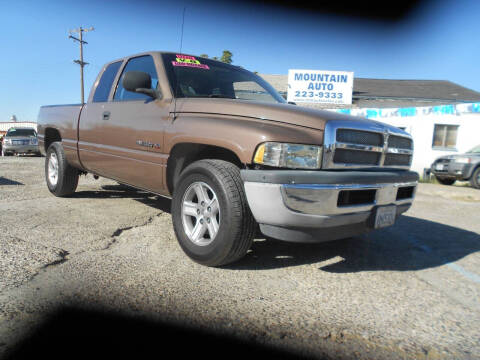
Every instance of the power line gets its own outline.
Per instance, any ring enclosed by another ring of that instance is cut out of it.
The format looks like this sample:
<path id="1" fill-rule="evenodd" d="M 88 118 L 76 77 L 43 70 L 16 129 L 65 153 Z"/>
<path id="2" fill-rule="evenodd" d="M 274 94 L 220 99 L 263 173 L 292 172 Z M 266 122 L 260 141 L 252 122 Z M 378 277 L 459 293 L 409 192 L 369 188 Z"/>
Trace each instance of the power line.
<path id="1" fill-rule="evenodd" d="M 87 42 L 83 40 L 83 33 L 86 32 L 93 31 L 95 27 L 91 27 L 87 29 L 80 27 L 81 28 L 70 30 L 69 33 L 69 38 L 73 39 L 75 41 L 79 42 L 80 52 L 80 59 L 78 60 L 74 60 L 74 63 L 80 65 L 81 88 L 81 103 L 83 104 L 85 103 L 84 98 L 84 74 L 83 70 L 84 66 L 88 64 L 88 63 L 83 61 L 83 44 L 88 44 Z M 72 35 L 73 33 L 77 33 L 79 34 L 78 38 Z"/>

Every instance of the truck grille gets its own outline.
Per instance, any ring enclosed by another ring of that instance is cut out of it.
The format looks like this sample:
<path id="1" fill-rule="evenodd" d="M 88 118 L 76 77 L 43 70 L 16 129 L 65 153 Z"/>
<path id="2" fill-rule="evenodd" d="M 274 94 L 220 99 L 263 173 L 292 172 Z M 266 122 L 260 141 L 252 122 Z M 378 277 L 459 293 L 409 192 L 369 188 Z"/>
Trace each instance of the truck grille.
<path id="1" fill-rule="evenodd" d="M 381 134 L 363 131 L 360 131 L 348 129 L 338 129 L 336 134 L 336 138 L 337 142 L 358 144 L 383 146 L 383 137 Z"/>
<path id="2" fill-rule="evenodd" d="M 380 153 L 362 151 L 341 149 L 336 149 L 334 157 L 334 163 L 351 163 L 367 165 L 375 165 L 379 163 L 381 155 Z"/>
<path id="3" fill-rule="evenodd" d="M 324 149 L 323 168 L 344 168 L 367 167 L 391 167 L 408 169 L 411 164 L 413 153 L 413 142 L 411 138 L 400 130 L 391 127 L 383 126 L 377 123 L 372 124 L 361 121 L 334 121 L 327 122 L 325 130 L 325 138 Z"/>
<path id="4" fill-rule="evenodd" d="M 388 139 L 388 147 L 393 148 L 405 149 L 409 149 L 409 150 L 413 149 L 413 144 L 412 139 L 391 135 Z"/>
<path id="5" fill-rule="evenodd" d="M 385 158 L 384 165 L 385 166 L 408 166 L 410 165 L 411 157 L 410 155 L 400 154 L 387 154 Z"/>

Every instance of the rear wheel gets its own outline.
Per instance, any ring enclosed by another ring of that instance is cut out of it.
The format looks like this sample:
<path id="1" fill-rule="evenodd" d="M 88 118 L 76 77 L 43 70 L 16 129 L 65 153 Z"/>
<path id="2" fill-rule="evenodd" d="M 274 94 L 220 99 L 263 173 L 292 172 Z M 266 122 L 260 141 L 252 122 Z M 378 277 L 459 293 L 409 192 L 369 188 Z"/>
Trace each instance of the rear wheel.
<path id="1" fill-rule="evenodd" d="M 475 188 L 480 189 L 480 167 L 478 167 L 473 173 L 471 179 L 470 177 L 470 182 L 471 186 Z"/>
<path id="2" fill-rule="evenodd" d="M 454 179 L 444 178 L 436 177 L 436 180 L 440 183 L 444 185 L 452 185 L 454 184 L 456 180 Z"/>
<path id="3" fill-rule="evenodd" d="M 209 266 L 221 266 L 238 260 L 246 254 L 252 243 L 255 234 L 256 224 L 249 208 L 244 191 L 239 169 L 231 163 L 221 160 L 200 160 L 188 166 L 182 173 L 174 191 L 172 203 L 172 217 L 174 229 L 180 245 L 185 253 L 193 260 L 201 264 Z"/>
<path id="4" fill-rule="evenodd" d="M 61 197 L 69 196 L 74 193 L 77 187 L 79 178 L 78 170 L 68 164 L 63 148 L 60 142 L 54 142 L 48 148 L 45 161 L 45 175 L 48 189 L 56 196 Z"/>

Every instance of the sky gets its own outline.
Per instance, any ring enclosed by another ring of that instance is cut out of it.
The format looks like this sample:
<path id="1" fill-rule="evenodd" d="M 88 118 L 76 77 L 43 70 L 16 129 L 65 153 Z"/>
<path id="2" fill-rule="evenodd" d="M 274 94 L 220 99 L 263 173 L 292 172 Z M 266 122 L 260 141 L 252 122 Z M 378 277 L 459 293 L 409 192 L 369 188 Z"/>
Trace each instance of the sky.
<path id="1" fill-rule="evenodd" d="M 289 69 L 304 69 L 353 71 L 355 77 L 390 79 L 417 79 L 448 80 L 480 92 L 479 60 L 480 56 L 480 2 L 476 0 L 444 0 L 422 2 L 408 18 L 394 22 L 296 9 L 285 9 L 262 3 L 194 1 L 189 0 L 163 1 L 88 0 L 12 1 L 0 0 L 0 121 L 7 121 L 14 113 L 19 121 L 35 121 L 41 105 L 80 103 L 80 68 L 72 62 L 79 57 L 79 45 L 69 38 L 69 29 L 95 27 L 94 31 L 85 34 L 84 60 L 90 64 L 85 67 L 85 99 L 95 79 L 104 64 L 118 58 L 151 50 L 179 51 L 182 42 L 182 53 L 197 55 L 221 56 L 223 49 L 233 52 L 233 63 L 249 70 L 267 74 L 287 74 Z M 182 15 L 185 7 L 183 38 L 181 42 Z"/>

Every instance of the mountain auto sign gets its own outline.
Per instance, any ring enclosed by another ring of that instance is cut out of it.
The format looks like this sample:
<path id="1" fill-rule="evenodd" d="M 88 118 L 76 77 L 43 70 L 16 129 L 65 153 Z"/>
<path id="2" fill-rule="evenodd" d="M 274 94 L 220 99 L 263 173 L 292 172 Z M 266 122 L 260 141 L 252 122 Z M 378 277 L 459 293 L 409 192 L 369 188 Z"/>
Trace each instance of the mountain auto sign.
<path id="1" fill-rule="evenodd" d="M 353 79 L 353 72 L 335 71 L 309 70 L 290 69 L 288 73 L 288 84 L 287 101 L 292 102 L 342 104 L 352 104 Z"/>

